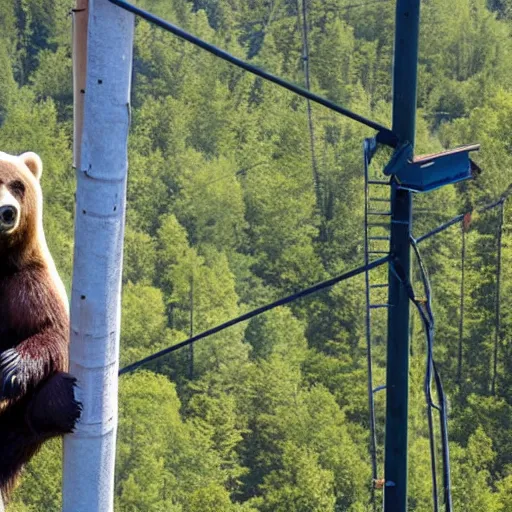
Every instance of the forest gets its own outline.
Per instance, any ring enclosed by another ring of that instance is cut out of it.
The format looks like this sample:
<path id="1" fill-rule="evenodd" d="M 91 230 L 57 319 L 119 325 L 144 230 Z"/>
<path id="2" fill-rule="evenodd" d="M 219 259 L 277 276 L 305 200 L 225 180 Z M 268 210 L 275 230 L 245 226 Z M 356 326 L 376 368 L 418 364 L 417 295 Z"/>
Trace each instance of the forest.
<path id="1" fill-rule="evenodd" d="M 309 125 L 306 100 L 235 68 L 139 19 L 135 31 L 127 211 L 122 298 L 121 367 L 245 312 L 363 264 L 364 214 L 363 140 L 375 132 L 314 104 Z M 365 326 L 365 283 L 362 275 L 231 328 L 120 377 L 119 417 L 115 493 L 116 512 L 372 512 Z M 482 148 L 474 158 L 483 171 L 475 180 L 414 197 L 414 236 L 419 236 L 460 213 L 473 210 L 471 225 L 464 230 L 457 224 L 420 245 L 432 285 L 436 325 L 435 354 L 449 400 L 449 426 L 454 510 L 460 512 L 512 512 L 512 198 L 505 202 L 501 239 L 500 309 L 496 315 L 500 209 L 477 213 L 477 207 L 499 199 L 512 182 L 512 0 L 422 0 L 416 153 L 423 154 L 478 141 Z M 71 31 L 73 0 L 2 0 L 0 8 L 0 150 L 9 153 L 36 151 L 43 159 L 44 222 L 48 244 L 69 292 L 72 278 L 75 172 L 72 165 L 73 105 Z M 304 0 L 308 16 L 311 90 L 390 127 L 395 3 L 391 0 Z M 236 55 L 300 85 L 305 85 L 300 0 L 137 0 L 137 4 Z M 425 373 L 425 336 L 419 316 L 412 310 L 410 384 L 409 511 L 432 512 L 432 482 L 423 380 Z M 11 512 L 59 512 L 61 505 L 61 441 L 50 441 L 29 465 L 6 511 Z M 386 362 L 386 311 L 372 314 L 374 383 L 384 385 Z M 379 476 L 383 477 L 385 393 L 377 393 L 376 404 Z M 374 160 L 377 175 L 390 155 L 384 149 Z M 373 270 L 375 281 L 386 279 L 386 269 Z M 460 294 L 463 262 L 466 286 Z"/>

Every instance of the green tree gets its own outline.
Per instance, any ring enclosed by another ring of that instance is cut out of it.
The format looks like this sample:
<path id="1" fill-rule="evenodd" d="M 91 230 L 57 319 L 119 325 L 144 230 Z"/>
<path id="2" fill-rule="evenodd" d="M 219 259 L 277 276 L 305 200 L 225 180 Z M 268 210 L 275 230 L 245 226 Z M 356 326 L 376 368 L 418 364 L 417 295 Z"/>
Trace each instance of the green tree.
<path id="1" fill-rule="evenodd" d="M 252 355 L 257 358 L 263 358 L 268 359 L 271 355 L 275 354 L 284 359 L 285 358 L 293 364 L 300 364 L 306 356 L 307 343 L 304 331 L 304 324 L 298 320 L 293 315 L 289 308 L 281 307 L 251 320 L 245 334 L 246 340 L 253 346 Z"/>
<path id="2" fill-rule="evenodd" d="M 124 244 L 123 267 L 123 279 L 124 283 L 128 282 L 150 284 L 156 281 L 156 268 L 157 258 L 156 241 L 151 236 L 144 232 L 136 231 L 127 226 L 125 233 Z"/>
<path id="3" fill-rule="evenodd" d="M 147 285 L 127 283 L 124 287 L 122 301 L 123 320 L 121 334 L 121 346 L 122 350 L 121 361 L 121 366 L 131 363 L 177 342 L 184 338 L 183 334 L 167 329 L 167 319 L 164 300 L 162 292 L 158 289 Z"/>
<path id="4" fill-rule="evenodd" d="M 333 491 L 333 477 L 332 472 L 321 468 L 318 462 L 318 456 L 305 448 L 299 448 L 290 443 L 285 446 L 283 457 L 283 468 L 270 473 L 265 479 L 264 484 L 261 486 L 263 497 L 252 500 L 262 512 L 283 512 L 291 510 L 298 512 L 325 512 L 334 511 L 335 498 Z"/>
<path id="5" fill-rule="evenodd" d="M 184 422 L 180 416 L 180 402 L 173 384 L 162 376 L 156 376 L 148 372 L 142 372 L 122 379 L 120 389 L 120 409 L 116 477 L 117 510 L 170 510 L 178 512 L 193 492 L 209 485 L 221 485 L 224 478 L 224 472 L 221 467 L 221 459 L 213 449 L 211 439 L 204 433 L 195 428 L 194 424 Z"/>

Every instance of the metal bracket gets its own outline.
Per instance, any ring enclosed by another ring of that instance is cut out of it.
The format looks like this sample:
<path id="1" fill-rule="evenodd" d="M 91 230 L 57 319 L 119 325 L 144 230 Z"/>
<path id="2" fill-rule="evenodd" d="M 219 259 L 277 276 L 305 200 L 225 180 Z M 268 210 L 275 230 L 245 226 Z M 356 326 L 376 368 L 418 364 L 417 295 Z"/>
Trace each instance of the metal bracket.
<path id="1" fill-rule="evenodd" d="M 469 152 L 479 150 L 480 144 L 465 145 L 454 149 L 432 154 L 413 157 L 413 148 L 409 143 L 405 143 L 396 150 L 384 170 L 385 175 L 392 176 L 399 188 L 405 189 L 415 192 L 428 192 L 446 185 L 470 179 L 481 172 L 480 168 L 469 158 Z"/>

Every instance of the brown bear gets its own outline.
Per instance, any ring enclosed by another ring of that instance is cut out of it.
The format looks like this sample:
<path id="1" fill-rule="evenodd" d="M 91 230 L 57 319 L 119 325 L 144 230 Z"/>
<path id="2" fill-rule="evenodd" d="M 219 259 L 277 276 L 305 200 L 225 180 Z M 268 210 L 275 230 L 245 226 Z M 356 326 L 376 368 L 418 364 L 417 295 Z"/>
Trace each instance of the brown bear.
<path id="1" fill-rule="evenodd" d="M 43 230 L 42 215 L 43 200 L 40 182 L 42 163 L 38 155 L 30 152 L 15 156 L 0 152 L 0 490 L 5 500 L 13 487 L 23 467 L 47 439 L 71 432 L 80 414 L 81 406 L 74 398 L 75 379 L 66 373 L 68 365 L 69 319 L 66 292 L 47 247 Z"/>

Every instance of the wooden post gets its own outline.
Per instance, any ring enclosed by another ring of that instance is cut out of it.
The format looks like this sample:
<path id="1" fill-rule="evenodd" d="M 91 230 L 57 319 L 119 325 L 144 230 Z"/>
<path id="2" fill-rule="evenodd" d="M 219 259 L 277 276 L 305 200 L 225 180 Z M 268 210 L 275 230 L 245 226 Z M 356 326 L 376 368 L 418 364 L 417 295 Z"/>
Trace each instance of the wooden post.
<path id="1" fill-rule="evenodd" d="M 87 42 L 88 10 L 88 0 L 76 0 L 76 7 L 73 11 L 73 88 L 74 92 L 73 101 L 74 113 L 73 156 L 73 166 L 78 169 L 80 160 L 80 150 L 82 139 L 83 122 L 84 100 L 85 96 L 86 76 Z"/>
<path id="2" fill-rule="evenodd" d="M 83 403 L 83 412 L 74 434 L 65 437 L 64 445 L 63 512 L 113 512 L 114 475 L 117 422 L 118 359 L 120 326 L 120 298 L 127 170 L 127 143 L 130 115 L 129 108 L 134 22 L 133 15 L 113 5 L 107 0 L 77 0 L 74 24 L 74 79 L 75 95 L 74 158 L 77 176 L 75 239 L 71 315 L 70 371 L 78 380 L 77 398 Z"/>

